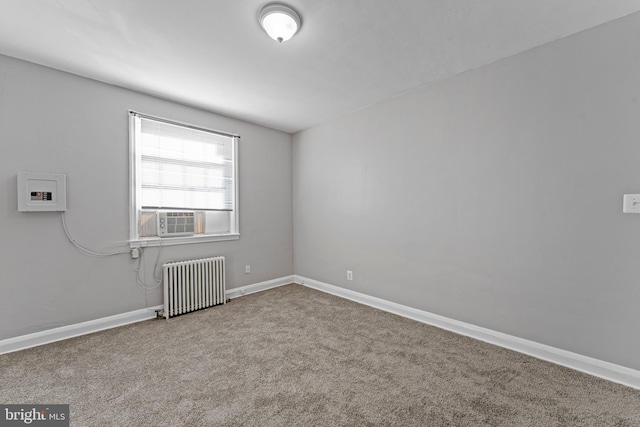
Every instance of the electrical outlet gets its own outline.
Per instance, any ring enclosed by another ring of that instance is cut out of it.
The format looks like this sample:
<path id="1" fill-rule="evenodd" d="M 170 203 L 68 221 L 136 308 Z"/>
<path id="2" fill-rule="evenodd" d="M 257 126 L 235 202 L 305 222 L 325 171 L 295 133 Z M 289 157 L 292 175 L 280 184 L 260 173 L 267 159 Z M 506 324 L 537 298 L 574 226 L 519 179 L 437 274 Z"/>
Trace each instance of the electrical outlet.
<path id="1" fill-rule="evenodd" d="M 640 194 L 624 194 L 623 199 L 623 213 L 640 213 Z"/>
<path id="2" fill-rule="evenodd" d="M 251 272 L 251 266 L 249 265 L 245 265 L 245 274 L 250 274 Z"/>
<path id="3" fill-rule="evenodd" d="M 347 270 L 347 280 L 353 280 L 353 272 L 351 270 Z"/>

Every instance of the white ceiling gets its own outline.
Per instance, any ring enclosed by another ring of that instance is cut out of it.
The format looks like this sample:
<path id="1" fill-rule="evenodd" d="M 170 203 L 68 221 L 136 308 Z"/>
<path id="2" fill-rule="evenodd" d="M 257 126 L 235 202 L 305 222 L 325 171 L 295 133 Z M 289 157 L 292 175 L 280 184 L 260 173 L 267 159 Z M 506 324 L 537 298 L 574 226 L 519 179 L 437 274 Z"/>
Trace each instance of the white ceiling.
<path id="1" fill-rule="evenodd" d="M 269 0 L 0 0 L 0 53 L 285 131 L 295 132 L 338 117 L 397 95 L 640 10 L 639 0 L 285 0 L 302 15 L 302 30 L 290 41 L 280 44 L 268 38 L 257 23 L 257 13 Z"/>

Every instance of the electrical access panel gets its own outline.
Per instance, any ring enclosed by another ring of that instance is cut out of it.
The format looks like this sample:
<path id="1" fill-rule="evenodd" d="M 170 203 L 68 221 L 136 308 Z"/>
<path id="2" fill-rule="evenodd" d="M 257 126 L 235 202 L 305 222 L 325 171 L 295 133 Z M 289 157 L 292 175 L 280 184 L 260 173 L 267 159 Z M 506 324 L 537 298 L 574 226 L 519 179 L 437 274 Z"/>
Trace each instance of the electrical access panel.
<path id="1" fill-rule="evenodd" d="M 23 212 L 46 211 L 66 211 L 66 175 L 62 174 L 19 172 L 17 177 L 18 197 L 18 211 Z"/>

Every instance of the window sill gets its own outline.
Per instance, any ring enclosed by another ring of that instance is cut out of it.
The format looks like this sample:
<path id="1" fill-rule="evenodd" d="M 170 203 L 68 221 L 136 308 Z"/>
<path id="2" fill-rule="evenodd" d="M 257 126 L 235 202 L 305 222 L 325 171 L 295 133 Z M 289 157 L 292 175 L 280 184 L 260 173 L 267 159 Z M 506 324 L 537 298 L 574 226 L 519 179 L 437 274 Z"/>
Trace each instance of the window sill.
<path id="1" fill-rule="evenodd" d="M 141 238 L 137 240 L 133 240 L 129 241 L 130 248 L 166 246 L 188 244 L 202 243 L 223 241 L 236 240 L 240 239 L 240 234 L 237 233 L 233 234 L 207 235 L 200 235 L 176 237 L 171 237 L 161 238 L 157 237 L 147 238 Z"/>

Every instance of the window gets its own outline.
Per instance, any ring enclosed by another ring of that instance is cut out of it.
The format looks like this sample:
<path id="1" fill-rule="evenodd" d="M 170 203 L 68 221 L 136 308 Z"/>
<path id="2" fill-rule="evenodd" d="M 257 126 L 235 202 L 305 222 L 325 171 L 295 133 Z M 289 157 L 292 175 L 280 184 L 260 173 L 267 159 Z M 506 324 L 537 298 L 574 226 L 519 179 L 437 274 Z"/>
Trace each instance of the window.
<path id="1" fill-rule="evenodd" d="M 238 136 L 154 117 L 130 111 L 131 182 L 131 246 L 140 246 L 239 239 L 237 197 L 237 146 Z"/>

